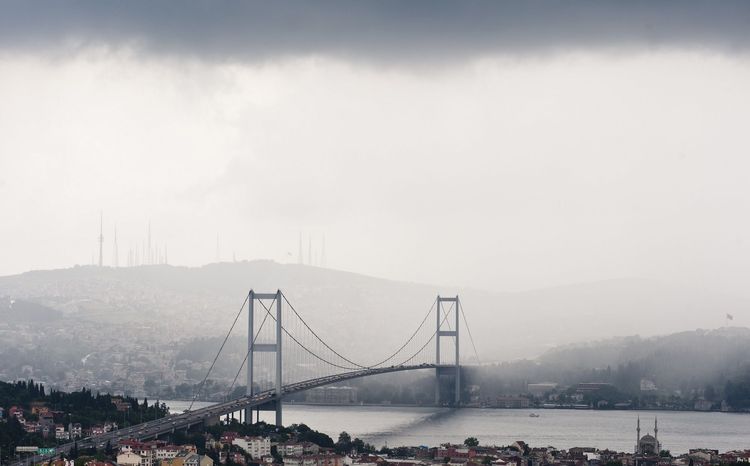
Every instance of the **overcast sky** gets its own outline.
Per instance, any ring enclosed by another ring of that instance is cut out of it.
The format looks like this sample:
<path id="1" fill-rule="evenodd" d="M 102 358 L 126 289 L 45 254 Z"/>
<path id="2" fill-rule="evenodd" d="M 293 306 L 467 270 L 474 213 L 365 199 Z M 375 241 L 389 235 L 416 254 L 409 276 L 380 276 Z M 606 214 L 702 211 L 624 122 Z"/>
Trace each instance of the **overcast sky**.
<path id="1" fill-rule="evenodd" d="M 502 290 L 514 290 L 621 277 L 656 278 L 744 293 L 750 271 L 750 130 L 750 3 L 681 1 L 579 2 L 380 1 L 376 2 L 2 2 L 0 32 L 0 274 L 89 263 L 96 252 L 100 210 L 104 211 L 105 263 L 111 264 L 113 231 L 117 224 L 120 263 L 124 265 L 129 249 L 142 246 L 150 220 L 154 245 L 167 246 L 171 264 L 197 265 L 215 261 L 218 248 L 222 260 L 265 258 L 296 263 L 300 231 L 304 234 L 305 257 L 309 234 L 318 255 L 325 234 L 328 266 L 390 278 Z"/>

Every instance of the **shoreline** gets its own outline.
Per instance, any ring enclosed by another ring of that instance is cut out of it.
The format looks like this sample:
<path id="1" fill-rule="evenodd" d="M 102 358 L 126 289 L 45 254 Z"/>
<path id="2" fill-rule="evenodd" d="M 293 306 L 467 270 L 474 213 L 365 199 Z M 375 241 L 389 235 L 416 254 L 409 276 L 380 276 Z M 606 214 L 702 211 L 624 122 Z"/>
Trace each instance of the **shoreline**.
<path id="1" fill-rule="evenodd" d="M 585 411 L 608 412 L 626 412 L 630 411 L 641 412 L 681 412 L 704 413 L 739 414 L 745 415 L 750 413 L 746 411 L 697 410 L 693 409 L 647 408 L 622 408 L 600 409 L 588 407 L 561 406 L 531 407 L 518 408 L 496 407 L 469 405 L 464 405 L 457 408 L 452 406 L 426 405 L 419 404 L 375 403 L 358 403 L 344 404 L 304 402 L 284 401 L 284 404 L 292 406 L 331 407 L 339 408 L 356 407 L 392 408 L 436 408 L 494 410 L 521 411 L 525 410 L 532 411 Z M 184 400 L 174 399 L 172 400 L 159 400 L 159 402 L 168 402 L 189 403 L 193 400 Z M 195 400 L 199 403 L 219 403 L 222 401 L 202 400 Z"/>

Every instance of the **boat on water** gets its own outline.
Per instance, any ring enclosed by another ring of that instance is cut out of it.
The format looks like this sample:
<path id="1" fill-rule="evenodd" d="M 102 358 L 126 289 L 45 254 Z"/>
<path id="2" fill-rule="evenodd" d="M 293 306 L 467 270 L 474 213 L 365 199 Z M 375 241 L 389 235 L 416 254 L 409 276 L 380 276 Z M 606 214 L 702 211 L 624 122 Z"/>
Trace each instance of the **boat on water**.
<path id="1" fill-rule="evenodd" d="M 536 413 L 531 413 L 530 412 L 529 417 L 537 418 L 541 416 L 540 415 Z"/>

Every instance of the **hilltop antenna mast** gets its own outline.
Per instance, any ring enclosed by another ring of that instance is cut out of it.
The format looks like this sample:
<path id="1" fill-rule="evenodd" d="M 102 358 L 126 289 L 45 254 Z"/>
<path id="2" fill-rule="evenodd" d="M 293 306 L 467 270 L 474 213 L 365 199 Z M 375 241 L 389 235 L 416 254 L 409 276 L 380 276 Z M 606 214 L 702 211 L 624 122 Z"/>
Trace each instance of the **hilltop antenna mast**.
<path id="1" fill-rule="evenodd" d="M 321 267 L 326 267 L 327 263 L 326 258 L 326 246 L 325 235 L 324 233 L 322 238 L 321 257 L 321 264 L 320 262 Z"/>
<path id="2" fill-rule="evenodd" d="M 153 257 L 151 245 L 151 223 L 149 219 L 148 226 L 148 230 L 147 251 L 147 262 L 149 265 L 153 263 Z"/>
<path id="3" fill-rule="evenodd" d="M 99 267 L 103 267 L 103 243 L 104 239 L 103 234 L 103 212 L 100 211 L 100 225 L 99 246 L 99 259 L 98 263 Z"/>
<path id="4" fill-rule="evenodd" d="M 298 264 L 302 265 L 303 263 L 303 240 L 302 233 L 300 230 L 299 235 L 298 260 Z"/>
<path id="5" fill-rule="evenodd" d="M 308 265 L 313 265 L 312 260 L 312 241 L 311 234 L 308 234 Z"/>
<path id="6" fill-rule="evenodd" d="M 113 266 L 115 267 L 119 267 L 119 254 L 118 250 L 117 233 L 117 229 L 115 224 L 114 230 L 114 234 L 113 253 Z"/>

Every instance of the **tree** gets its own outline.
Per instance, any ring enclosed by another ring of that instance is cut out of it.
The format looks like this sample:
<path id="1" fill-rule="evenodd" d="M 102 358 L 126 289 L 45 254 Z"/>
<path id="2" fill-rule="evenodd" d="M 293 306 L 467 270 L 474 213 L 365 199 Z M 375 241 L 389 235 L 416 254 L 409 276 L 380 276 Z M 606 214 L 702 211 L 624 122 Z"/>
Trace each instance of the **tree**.
<path id="1" fill-rule="evenodd" d="M 365 451 L 365 442 L 358 438 L 355 438 L 351 443 L 351 445 L 352 449 L 358 451 L 356 452 L 361 452 Z"/>
<path id="2" fill-rule="evenodd" d="M 334 448 L 334 441 L 327 435 L 311 429 L 303 423 L 293 427 L 294 432 L 295 430 L 300 441 L 308 441 L 324 448 Z"/>
<path id="3" fill-rule="evenodd" d="M 479 445 L 479 442 L 477 438 L 473 437 L 469 437 L 464 440 L 464 445 L 468 447 L 475 447 Z"/>
<path id="4" fill-rule="evenodd" d="M 346 432 L 344 431 L 339 434 L 338 440 L 335 445 L 335 450 L 339 453 L 345 454 L 350 452 L 352 448 L 352 441 L 351 436 Z"/>
<path id="5" fill-rule="evenodd" d="M 393 450 L 387 447 L 388 446 L 384 446 L 377 452 L 382 455 L 387 455 L 389 456 L 393 454 Z"/>
<path id="6" fill-rule="evenodd" d="M 409 456 L 410 456 L 410 448 L 401 446 L 396 448 L 392 451 L 394 456 L 398 457 L 399 458 L 405 458 Z"/>
<path id="7" fill-rule="evenodd" d="M 274 462 L 279 463 L 283 463 L 283 459 L 281 455 L 279 453 L 276 445 L 272 445 L 271 448 L 271 454 L 274 459 Z"/>

